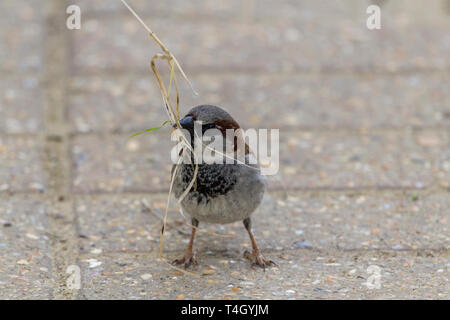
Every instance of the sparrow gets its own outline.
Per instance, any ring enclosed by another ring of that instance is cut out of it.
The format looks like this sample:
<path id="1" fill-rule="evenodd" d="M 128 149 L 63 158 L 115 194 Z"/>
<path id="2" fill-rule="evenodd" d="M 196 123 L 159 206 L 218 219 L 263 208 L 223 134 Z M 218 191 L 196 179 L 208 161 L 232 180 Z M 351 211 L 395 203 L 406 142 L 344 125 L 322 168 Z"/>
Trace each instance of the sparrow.
<path id="1" fill-rule="evenodd" d="M 232 163 L 199 163 L 195 181 L 190 190 L 184 196 L 181 201 L 182 210 L 191 217 L 192 230 L 190 239 L 183 258 L 174 260 L 172 264 L 184 264 L 185 268 L 197 263 L 193 247 L 195 234 L 200 222 L 223 224 L 227 224 L 242 220 L 249 235 L 252 247 L 252 252 L 245 251 L 244 257 L 248 258 L 255 265 L 264 268 L 276 264 L 272 261 L 264 258 L 259 249 L 252 231 L 252 224 L 251 215 L 255 211 L 262 201 L 266 186 L 265 180 L 256 161 L 250 163 L 251 151 L 244 140 L 244 161 L 238 161 L 237 157 L 232 158 Z M 191 148 L 195 147 L 197 143 L 203 143 L 194 138 L 194 124 L 201 125 L 202 133 L 210 129 L 216 129 L 225 141 L 226 137 L 226 131 L 230 129 L 234 131 L 241 128 L 228 112 L 216 106 L 210 105 L 201 105 L 191 109 L 179 122 L 182 129 L 189 133 Z M 173 183 L 173 190 L 175 198 L 179 199 L 185 192 L 194 177 L 195 166 L 192 154 L 190 163 L 183 163 L 172 165 L 172 175 L 177 165 Z M 232 142 L 234 146 L 234 157 L 237 153 L 237 138 L 235 137 Z"/>

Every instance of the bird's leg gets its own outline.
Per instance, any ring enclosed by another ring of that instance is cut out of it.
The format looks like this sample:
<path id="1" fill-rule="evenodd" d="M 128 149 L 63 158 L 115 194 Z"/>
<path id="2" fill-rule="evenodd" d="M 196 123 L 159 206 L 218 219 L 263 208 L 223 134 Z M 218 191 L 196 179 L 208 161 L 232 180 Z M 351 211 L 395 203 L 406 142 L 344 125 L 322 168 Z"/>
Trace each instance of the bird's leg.
<path id="1" fill-rule="evenodd" d="M 194 241 L 196 230 L 199 224 L 198 220 L 194 218 L 192 218 L 192 231 L 189 243 L 186 249 L 186 251 L 184 255 L 181 259 L 176 259 L 171 263 L 176 264 L 184 264 L 185 269 L 186 268 L 190 266 L 192 264 L 196 265 L 197 263 L 193 249 Z"/>
<path id="2" fill-rule="evenodd" d="M 265 269 L 266 266 L 277 265 L 272 260 L 268 260 L 264 258 L 264 257 L 260 252 L 251 229 L 251 220 L 252 219 L 248 218 L 243 221 L 245 227 L 248 232 L 251 242 L 253 251 L 252 252 L 252 253 L 245 251 L 244 256 L 248 259 L 254 264 L 252 265 L 257 265 Z"/>

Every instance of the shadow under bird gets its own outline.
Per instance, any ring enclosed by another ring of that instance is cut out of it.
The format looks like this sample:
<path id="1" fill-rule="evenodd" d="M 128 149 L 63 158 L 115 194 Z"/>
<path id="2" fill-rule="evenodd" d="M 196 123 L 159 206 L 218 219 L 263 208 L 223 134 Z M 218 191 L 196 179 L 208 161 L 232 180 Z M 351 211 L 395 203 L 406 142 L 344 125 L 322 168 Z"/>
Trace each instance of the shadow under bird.
<path id="1" fill-rule="evenodd" d="M 182 264 L 186 267 L 197 263 L 193 249 L 196 230 L 200 222 L 225 224 L 242 221 L 249 235 L 252 246 L 252 252 L 246 251 L 244 255 L 254 264 L 263 268 L 276 264 L 272 261 L 264 258 L 259 249 L 252 231 L 251 215 L 261 203 L 266 188 L 265 179 L 261 172 L 258 164 L 251 164 L 249 160 L 252 155 L 248 145 L 244 141 L 243 161 L 235 161 L 231 164 L 223 163 L 215 163 L 211 164 L 203 163 L 198 163 L 198 171 L 193 185 L 187 194 L 182 199 L 181 204 L 182 210 L 191 217 L 192 233 L 184 256 L 173 261 L 174 264 Z M 200 124 L 202 133 L 210 129 L 217 129 L 221 134 L 224 141 L 226 141 L 226 129 L 237 131 L 241 127 L 227 112 L 217 106 L 207 105 L 201 105 L 191 109 L 180 122 L 181 127 L 189 132 L 191 139 L 190 144 L 193 149 L 196 143 L 204 143 L 194 138 L 194 124 Z M 194 176 L 195 166 L 192 161 L 188 163 L 183 163 L 172 166 L 172 173 L 178 165 L 173 184 L 173 191 L 178 200 L 188 188 Z M 234 145 L 234 157 L 237 152 L 237 141 L 234 137 L 231 145 Z"/>

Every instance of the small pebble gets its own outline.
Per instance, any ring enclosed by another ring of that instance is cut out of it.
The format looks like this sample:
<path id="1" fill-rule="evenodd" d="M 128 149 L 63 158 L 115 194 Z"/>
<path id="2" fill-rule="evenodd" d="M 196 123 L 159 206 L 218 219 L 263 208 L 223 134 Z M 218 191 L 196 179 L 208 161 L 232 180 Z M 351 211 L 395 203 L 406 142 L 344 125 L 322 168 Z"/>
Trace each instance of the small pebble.
<path id="1" fill-rule="evenodd" d="M 312 249 L 313 247 L 311 243 L 307 241 L 297 241 L 293 243 L 293 246 L 297 248 L 308 249 Z"/>
<path id="2" fill-rule="evenodd" d="M 42 184 L 38 183 L 31 183 L 30 186 L 30 188 L 35 190 L 42 191 L 44 190 L 44 186 Z"/>
<path id="3" fill-rule="evenodd" d="M 208 269 L 206 270 L 202 270 L 202 274 L 205 275 L 210 275 L 215 273 L 216 271 L 212 269 Z"/>
<path id="4" fill-rule="evenodd" d="M 438 136 L 432 135 L 422 135 L 424 136 L 420 136 L 417 140 L 418 144 L 425 147 L 434 147 L 439 146 L 441 142 Z"/>
<path id="5" fill-rule="evenodd" d="M 95 268 L 101 265 L 103 263 L 95 259 L 87 259 L 89 260 L 85 260 L 89 263 L 89 268 Z"/>
<path id="6" fill-rule="evenodd" d="M 283 296 L 283 293 L 279 292 L 272 292 L 272 295 L 277 296 Z"/>
<path id="7" fill-rule="evenodd" d="M 131 140 L 127 143 L 127 147 L 128 151 L 134 152 L 138 150 L 139 150 L 140 146 L 139 142 L 138 142 L 135 140 Z"/>
<path id="8" fill-rule="evenodd" d="M 148 280 L 152 278 L 152 275 L 150 274 L 142 274 L 141 277 L 143 280 Z"/>
<path id="9" fill-rule="evenodd" d="M 286 295 L 289 296 L 296 294 L 295 293 L 295 291 L 293 290 L 286 290 Z"/>

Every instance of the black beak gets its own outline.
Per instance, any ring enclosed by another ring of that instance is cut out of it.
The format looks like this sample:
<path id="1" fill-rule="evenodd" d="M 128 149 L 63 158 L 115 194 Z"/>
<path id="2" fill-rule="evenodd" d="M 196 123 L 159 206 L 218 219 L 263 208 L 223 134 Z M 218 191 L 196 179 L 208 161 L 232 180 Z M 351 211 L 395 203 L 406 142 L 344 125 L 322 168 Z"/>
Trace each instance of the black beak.
<path id="1" fill-rule="evenodd" d="M 186 129 L 190 129 L 194 128 L 194 118 L 191 116 L 187 116 L 185 117 L 179 121 L 182 128 Z M 176 128 L 176 124 L 174 124 L 173 127 Z"/>

